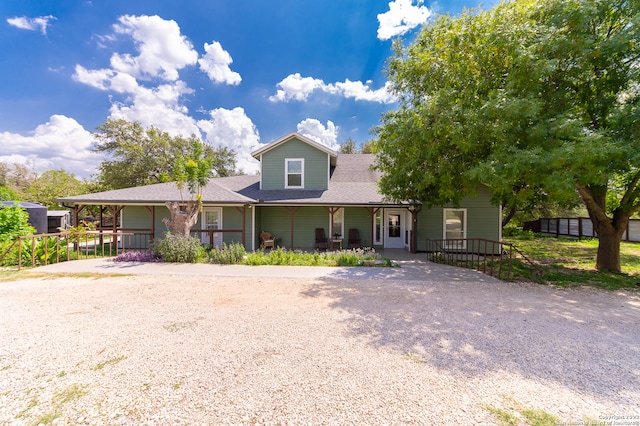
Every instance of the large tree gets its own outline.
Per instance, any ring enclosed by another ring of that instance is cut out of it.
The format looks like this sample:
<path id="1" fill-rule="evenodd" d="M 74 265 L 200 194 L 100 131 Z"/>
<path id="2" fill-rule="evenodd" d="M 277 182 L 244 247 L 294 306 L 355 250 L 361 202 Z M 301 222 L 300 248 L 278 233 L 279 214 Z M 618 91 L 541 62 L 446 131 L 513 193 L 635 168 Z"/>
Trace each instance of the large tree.
<path id="1" fill-rule="evenodd" d="M 189 155 L 192 145 L 196 137 L 185 138 L 180 136 L 174 137 L 165 132 L 153 127 L 146 129 L 138 122 L 132 122 L 122 119 L 109 119 L 99 126 L 96 133 L 97 143 L 95 147 L 96 152 L 108 154 L 110 158 L 103 161 L 99 167 L 98 181 L 106 188 L 111 189 L 126 188 L 170 181 L 174 173 L 174 169 L 179 159 Z M 204 156 L 212 162 L 213 171 L 215 176 L 229 176 L 236 173 L 236 165 L 235 152 L 225 147 L 214 148 L 209 145 L 203 144 Z"/>
<path id="2" fill-rule="evenodd" d="M 201 207 L 201 195 L 202 189 L 207 183 L 211 177 L 213 172 L 213 160 L 205 155 L 205 148 L 203 143 L 196 139 L 192 139 L 190 144 L 188 153 L 183 157 L 177 159 L 177 163 L 173 173 L 173 179 L 177 184 L 180 190 L 182 199 L 181 202 L 173 201 L 167 201 L 166 205 L 170 212 L 171 218 L 163 218 L 163 222 L 173 233 L 188 237 L 191 229 L 197 221 L 197 217 Z M 189 195 L 187 200 L 184 199 L 183 191 L 186 184 Z"/>
<path id="3" fill-rule="evenodd" d="M 61 169 L 56 170 L 49 170 L 37 175 L 31 184 L 25 188 L 25 199 L 38 202 L 49 208 L 58 208 L 56 203 L 52 201 L 55 198 L 64 197 L 82 194 L 89 192 L 90 188 L 90 183 L 79 179 L 73 174 Z"/>
<path id="4" fill-rule="evenodd" d="M 570 202 L 578 194 L 587 209 L 600 239 L 596 262 L 598 270 L 620 271 L 620 241 L 630 217 L 640 209 L 640 0 L 516 0 L 501 3 L 492 9 L 467 11 L 456 17 L 440 16 L 425 26 L 416 40 L 406 47 L 398 40 L 388 66 L 388 73 L 399 101 L 398 110 L 387 113 L 377 131 L 378 166 L 383 172 L 381 190 L 395 200 L 422 200 L 431 205 L 458 201 L 481 183 L 492 187 L 496 201 L 516 206 L 537 200 L 548 202 Z"/>

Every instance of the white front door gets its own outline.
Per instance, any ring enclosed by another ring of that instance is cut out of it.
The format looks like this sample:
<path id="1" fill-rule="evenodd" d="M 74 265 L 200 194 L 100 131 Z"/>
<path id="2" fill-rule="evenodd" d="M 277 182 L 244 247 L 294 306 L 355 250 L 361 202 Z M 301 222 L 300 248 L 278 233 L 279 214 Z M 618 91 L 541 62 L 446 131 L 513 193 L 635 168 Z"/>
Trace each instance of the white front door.
<path id="1" fill-rule="evenodd" d="M 204 207 L 202 213 L 202 229 L 209 230 L 216 230 L 222 228 L 222 208 L 216 207 Z M 213 247 L 222 247 L 222 233 L 213 233 Z M 209 246 L 210 242 L 211 242 L 209 233 L 202 233 L 201 237 L 203 244 Z"/>
<path id="2" fill-rule="evenodd" d="M 385 235 L 384 248 L 403 248 L 404 246 L 403 238 L 405 225 L 404 222 L 405 215 L 403 210 L 385 210 Z"/>

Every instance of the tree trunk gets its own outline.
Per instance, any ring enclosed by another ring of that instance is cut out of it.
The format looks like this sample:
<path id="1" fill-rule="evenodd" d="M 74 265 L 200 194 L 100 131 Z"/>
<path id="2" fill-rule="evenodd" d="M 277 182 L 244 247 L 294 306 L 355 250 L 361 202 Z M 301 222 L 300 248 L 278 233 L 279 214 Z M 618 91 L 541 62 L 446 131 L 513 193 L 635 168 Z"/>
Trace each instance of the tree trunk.
<path id="1" fill-rule="evenodd" d="M 166 205 L 171 214 L 171 218 L 163 218 L 162 221 L 169 229 L 172 233 L 186 236 L 190 236 L 190 231 L 197 221 L 198 215 L 201 205 L 201 201 L 189 201 L 184 205 L 178 202 L 167 202 Z"/>
<path id="2" fill-rule="evenodd" d="M 513 218 L 517 212 L 516 208 L 515 207 L 511 207 L 508 211 L 506 215 L 503 216 L 502 224 L 502 228 L 505 228 L 507 225 Z"/>
<path id="3" fill-rule="evenodd" d="M 621 272 L 620 253 L 620 245 L 622 236 L 626 230 L 629 219 L 632 213 L 626 212 L 620 207 L 614 211 L 613 218 L 609 218 L 606 213 L 606 194 L 607 190 L 606 186 L 587 186 L 577 185 L 578 191 L 586 206 L 588 213 L 599 239 L 596 261 L 596 269 L 602 271 Z"/>
<path id="4" fill-rule="evenodd" d="M 597 230 L 599 241 L 596 262 L 596 268 L 600 271 L 604 271 L 621 272 L 620 249 L 621 237 L 619 236 L 617 231 L 613 226 L 609 225 L 610 226 L 599 226 Z"/>

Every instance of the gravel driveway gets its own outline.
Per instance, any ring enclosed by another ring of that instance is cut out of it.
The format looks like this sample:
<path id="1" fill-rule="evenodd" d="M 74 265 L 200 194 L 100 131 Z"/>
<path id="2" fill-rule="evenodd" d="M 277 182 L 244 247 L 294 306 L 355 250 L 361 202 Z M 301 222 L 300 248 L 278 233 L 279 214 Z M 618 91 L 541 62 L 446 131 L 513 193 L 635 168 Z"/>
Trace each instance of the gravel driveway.
<path id="1" fill-rule="evenodd" d="M 560 421 L 575 422 L 607 416 L 627 416 L 640 422 L 640 298 L 637 293 L 607 292 L 588 289 L 560 290 L 545 286 L 503 283 L 475 272 L 426 263 L 408 264 L 398 269 L 368 268 L 339 269 L 309 275 L 254 267 L 241 274 L 234 269 L 211 269 L 207 275 L 165 271 L 160 276 L 134 272 L 131 276 L 72 277 L 0 283 L 0 424 L 331 424 L 494 424 L 507 413 L 524 419 L 528 413 L 553 415 Z"/>

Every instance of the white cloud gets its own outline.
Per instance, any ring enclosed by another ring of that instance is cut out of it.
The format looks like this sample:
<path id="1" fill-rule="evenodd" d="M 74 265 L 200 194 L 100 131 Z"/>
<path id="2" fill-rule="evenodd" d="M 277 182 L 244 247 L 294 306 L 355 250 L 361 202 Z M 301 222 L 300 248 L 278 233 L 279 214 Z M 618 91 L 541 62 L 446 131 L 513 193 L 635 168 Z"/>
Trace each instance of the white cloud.
<path id="1" fill-rule="evenodd" d="M 255 173 L 259 168 L 259 163 L 249 154 L 260 146 L 258 130 L 251 120 L 246 114 L 243 108 L 237 107 L 231 110 L 220 108 L 210 111 L 211 120 L 198 120 L 198 126 L 206 135 L 205 141 L 215 147 L 223 146 L 236 151 L 237 167 L 249 174 Z"/>
<path id="2" fill-rule="evenodd" d="M 3 154 L 0 158 L 1 162 L 15 162 L 23 164 L 40 172 L 52 169 L 64 169 L 81 177 L 87 177 L 96 172 L 96 168 L 102 160 L 101 156 L 91 151 L 94 140 L 92 134 L 86 130 L 74 119 L 61 115 L 52 115 L 47 123 L 39 125 L 29 136 L 6 132 L 0 133 L 0 146 L 3 146 Z"/>
<path id="3" fill-rule="evenodd" d="M 181 34 L 178 24 L 172 20 L 165 20 L 156 15 L 152 16 L 136 16 L 126 15 L 119 18 L 119 23 L 114 25 L 114 31 L 119 34 L 129 35 L 135 42 L 139 55 L 121 54 L 115 53 L 111 59 L 111 65 L 114 70 L 129 74 L 137 78 L 147 79 L 156 77 L 170 81 L 177 80 L 179 75 L 178 71 L 186 66 L 196 64 L 199 54 L 194 50 L 192 45 L 186 37 Z"/>
<path id="4" fill-rule="evenodd" d="M 39 30 L 44 35 L 46 35 L 47 26 L 51 20 L 56 20 L 55 16 L 50 15 L 33 18 L 21 17 L 8 18 L 7 21 L 10 25 L 20 29 L 35 31 Z"/>
<path id="5" fill-rule="evenodd" d="M 154 126 L 174 136 L 180 135 L 187 136 L 194 134 L 199 137 L 199 130 L 194 119 L 188 115 L 188 109 L 180 102 L 181 96 L 194 92 L 184 82 L 178 81 L 150 89 L 137 85 L 126 102 L 114 102 L 111 107 L 111 118 L 123 118 L 129 121 L 138 121 L 145 127 Z"/>
<path id="6" fill-rule="evenodd" d="M 212 44 L 204 43 L 205 54 L 201 59 L 197 60 L 201 70 L 207 74 L 211 80 L 217 83 L 224 83 L 232 85 L 240 84 L 242 79 L 239 73 L 232 71 L 229 66 L 233 61 L 230 54 L 224 50 L 219 42 L 215 41 Z"/>
<path id="7" fill-rule="evenodd" d="M 323 80 L 317 79 L 310 77 L 303 77 L 298 73 L 288 76 L 276 85 L 280 88 L 277 93 L 269 98 L 273 102 L 287 102 L 291 100 L 302 101 L 306 101 L 311 93 L 317 90 L 328 93 L 354 99 L 357 101 L 366 101 L 382 103 L 393 103 L 397 99 L 389 92 L 390 84 L 388 81 L 383 88 L 372 90 L 370 86 L 371 81 L 364 83 L 347 79 L 343 82 L 339 82 L 332 84 L 325 84 Z"/>
<path id="8" fill-rule="evenodd" d="M 338 129 L 332 121 L 327 121 L 327 126 L 325 127 L 319 120 L 308 118 L 297 124 L 297 132 L 326 146 L 333 150 L 337 150 L 340 148 L 337 139 Z"/>
<path id="9" fill-rule="evenodd" d="M 342 95 L 346 98 L 353 98 L 358 101 L 362 100 L 381 103 L 392 103 L 396 101 L 396 99 L 389 91 L 391 84 L 390 82 L 386 82 L 384 87 L 376 90 L 373 90 L 369 87 L 370 81 L 365 84 L 359 81 L 351 81 L 347 78 L 344 83 L 339 82 L 334 84 L 328 91 L 334 90 Z"/>
<path id="10" fill-rule="evenodd" d="M 379 26 L 377 34 L 379 40 L 387 40 L 395 36 L 401 35 L 418 26 L 426 22 L 432 13 L 428 8 L 424 6 L 422 0 L 394 0 L 389 3 L 389 11 L 378 15 Z"/>
<path id="11" fill-rule="evenodd" d="M 112 100 L 109 118 L 140 122 L 145 127 L 154 126 L 172 135 L 195 136 L 201 139 L 204 132 L 207 142 L 215 146 L 224 146 L 236 151 L 238 167 L 249 173 L 257 171 L 259 165 L 249 154 L 260 144 L 256 127 L 241 108 L 230 110 L 220 108 L 210 112 L 211 119 L 197 121 L 189 115 L 189 111 L 184 102 L 184 97 L 195 93 L 185 82 L 179 79 L 179 71 L 183 68 L 198 62 L 201 68 L 212 80 L 229 84 L 238 84 L 241 80 L 240 75 L 229 68 L 232 59 L 219 43 L 205 44 L 205 55 L 198 61 L 197 55 L 174 21 L 166 21 L 156 16 L 123 16 L 114 27 L 117 34 L 131 35 L 140 54 L 135 57 L 128 54 L 113 53 L 110 68 L 91 70 L 77 64 L 73 78 L 77 81 L 103 91 L 118 94 L 118 100 Z M 150 76 L 165 79 L 164 84 L 147 81 Z M 102 38 L 108 42 L 113 39 Z"/>
<path id="12" fill-rule="evenodd" d="M 276 85 L 281 88 L 277 92 L 277 93 L 268 99 L 274 102 L 294 100 L 301 101 L 305 101 L 312 92 L 317 89 L 326 87 L 323 81 L 319 79 L 315 79 L 311 77 L 303 77 L 298 73 L 287 76 L 279 83 Z"/>

